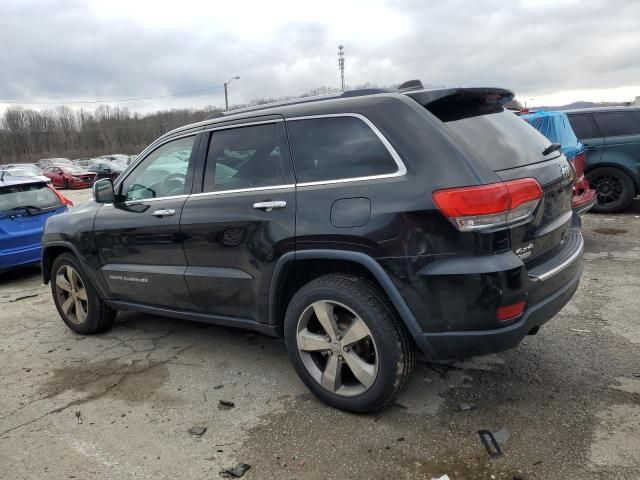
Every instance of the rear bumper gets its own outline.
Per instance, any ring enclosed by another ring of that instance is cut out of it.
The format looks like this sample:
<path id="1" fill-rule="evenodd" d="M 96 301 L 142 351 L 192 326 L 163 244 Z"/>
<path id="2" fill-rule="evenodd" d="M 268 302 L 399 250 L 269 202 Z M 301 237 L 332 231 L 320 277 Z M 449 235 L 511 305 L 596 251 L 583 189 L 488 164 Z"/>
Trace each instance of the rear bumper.
<path id="1" fill-rule="evenodd" d="M 526 335 L 533 332 L 548 321 L 562 309 L 572 298 L 578 286 L 582 270 L 582 262 L 580 258 L 580 267 L 571 280 L 560 289 L 537 303 L 528 307 L 519 321 L 506 327 L 488 330 L 433 333 L 424 333 L 414 337 L 418 345 L 428 357 L 434 360 L 454 360 L 504 351 L 513 348 L 519 344 Z"/>
<path id="2" fill-rule="evenodd" d="M 597 202 L 597 193 L 595 189 L 588 188 L 581 193 L 573 196 L 572 201 L 572 207 L 573 211 L 579 215 L 583 214 L 590 210 Z"/>
<path id="3" fill-rule="evenodd" d="M 446 301 L 438 306 L 443 313 L 440 317 L 430 316 L 417 319 L 424 329 L 414 336 L 417 344 L 431 360 L 453 360 L 502 351 L 515 347 L 527 334 L 535 333 L 539 327 L 548 321 L 569 302 L 578 287 L 583 268 L 583 240 L 579 227 L 579 217 L 574 215 L 575 226 L 568 233 L 562 247 L 552 257 L 525 266 L 515 255 L 507 254 L 468 259 L 463 263 L 448 261 L 437 268 L 433 266 L 420 272 L 428 275 L 427 280 L 431 292 L 439 293 L 438 286 L 444 284 L 447 294 Z M 496 307 L 500 305 L 510 305 L 525 300 L 526 307 L 521 317 L 513 323 L 506 325 L 496 320 Z M 502 257 L 521 263 L 519 267 L 497 258 Z M 422 302 L 428 302 L 429 297 L 423 296 Z M 477 291 L 473 291 L 474 283 L 479 285 Z M 493 267 L 483 264 L 493 262 Z M 432 307 L 426 314 L 434 312 Z"/>

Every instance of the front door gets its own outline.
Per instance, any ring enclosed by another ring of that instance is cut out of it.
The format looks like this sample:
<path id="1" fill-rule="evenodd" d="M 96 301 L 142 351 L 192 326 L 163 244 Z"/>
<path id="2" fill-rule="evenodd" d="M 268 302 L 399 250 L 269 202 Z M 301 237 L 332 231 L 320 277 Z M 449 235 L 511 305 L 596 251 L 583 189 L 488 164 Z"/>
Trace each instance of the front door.
<path id="1" fill-rule="evenodd" d="M 114 300 L 137 303 L 152 306 L 182 309 L 188 309 L 193 306 L 184 278 L 186 263 L 183 247 L 183 237 L 180 230 L 180 216 L 190 188 L 198 136 L 195 134 L 167 141 L 152 151 L 121 181 L 116 185 L 117 201 L 112 205 L 103 205 L 97 213 L 94 225 L 95 241 L 99 252 L 102 274 Z"/>
<path id="2" fill-rule="evenodd" d="M 206 159 L 201 178 L 201 193 L 191 195 L 186 202 L 181 223 L 188 266 L 185 277 L 190 291 L 198 308 L 208 314 L 265 322 L 267 317 L 268 290 L 275 263 L 284 253 L 294 250 L 295 206 L 295 189 L 288 145 L 283 120 L 273 117 L 271 122 L 215 129 L 210 135 Z"/>

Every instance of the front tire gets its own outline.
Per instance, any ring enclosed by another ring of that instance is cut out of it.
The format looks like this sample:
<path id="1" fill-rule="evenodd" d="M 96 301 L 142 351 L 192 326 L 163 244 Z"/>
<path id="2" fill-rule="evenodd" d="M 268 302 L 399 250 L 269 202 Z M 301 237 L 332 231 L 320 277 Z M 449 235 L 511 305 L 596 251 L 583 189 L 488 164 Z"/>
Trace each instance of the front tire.
<path id="1" fill-rule="evenodd" d="M 117 313 L 107 306 L 98 295 L 91 283 L 84 273 L 76 257 L 68 253 L 63 253 L 54 260 L 52 267 L 51 289 L 55 305 L 61 317 L 67 326 L 76 333 L 85 334 L 97 333 L 111 327 Z"/>
<path id="2" fill-rule="evenodd" d="M 596 189 L 598 202 L 590 211 L 600 213 L 613 213 L 620 212 L 626 209 L 631 203 L 636 194 L 635 184 L 630 176 L 620 169 L 613 167 L 601 167 L 588 172 L 586 176 L 591 186 Z"/>
<path id="3" fill-rule="evenodd" d="M 331 274 L 317 278 L 300 289 L 291 300 L 286 313 L 284 329 L 286 345 L 289 357 L 300 378 L 315 395 L 329 405 L 342 410 L 361 413 L 373 412 L 382 409 L 391 403 L 408 378 L 415 363 L 415 352 L 413 343 L 393 308 L 387 300 L 384 294 L 365 278 L 343 274 Z"/>

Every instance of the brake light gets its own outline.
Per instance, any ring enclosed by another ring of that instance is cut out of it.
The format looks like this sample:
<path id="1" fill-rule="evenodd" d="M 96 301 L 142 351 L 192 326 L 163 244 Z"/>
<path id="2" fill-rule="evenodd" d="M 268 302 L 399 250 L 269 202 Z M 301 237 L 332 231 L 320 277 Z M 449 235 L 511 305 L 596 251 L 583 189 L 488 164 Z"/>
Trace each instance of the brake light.
<path id="1" fill-rule="evenodd" d="M 59 199 L 63 205 L 65 205 L 69 207 L 73 207 L 73 202 L 62 194 L 57 190 L 54 188 L 50 186 L 48 186 L 54 193 Z"/>
<path id="2" fill-rule="evenodd" d="M 434 202 L 440 211 L 461 231 L 470 231 L 492 229 L 529 220 L 536 208 L 543 193 L 541 186 L 534 178 L 524 178 L 486 185 L 453 188 L 435 191 L 432 195 Z"/>
<path id="3" fill-rule="evenodd" d="M 513 320 L 521 316 L 523 312 L 526 305 L 526 301 L 522 301 L 511 305 L 503 306 L 499 307 L 496 312 L 496 316 L 499 321 L 504 322 Z"/>
<path id="4" fill-rule="evenodd" d="M 584 173 L 586 162 L 586 154 L 583 152 L 575 156 L 573 160 L 573 164 L 576 174 L 576 178 L 580 178 Z"/>

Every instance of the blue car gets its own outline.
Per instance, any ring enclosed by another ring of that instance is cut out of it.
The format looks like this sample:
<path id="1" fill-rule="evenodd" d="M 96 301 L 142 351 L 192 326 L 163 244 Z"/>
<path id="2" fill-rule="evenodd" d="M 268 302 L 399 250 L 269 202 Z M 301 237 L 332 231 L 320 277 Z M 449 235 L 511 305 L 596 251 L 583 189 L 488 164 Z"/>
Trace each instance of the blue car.
<path id="1" fill-rule="evenodd" d="M 48 185 L 44 180 L 33 177 L 16 177 L 0 174 L 0 273 L 19 266 L 36 265 L 40 263 L 42 243 L 41 238 L 46 221 L 49 217 L 66 211 L 72 202 Z"/>

